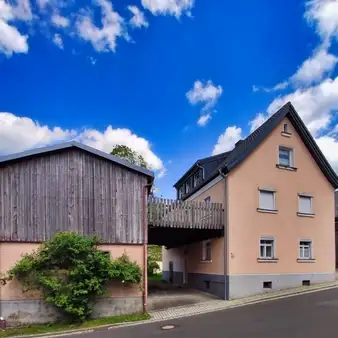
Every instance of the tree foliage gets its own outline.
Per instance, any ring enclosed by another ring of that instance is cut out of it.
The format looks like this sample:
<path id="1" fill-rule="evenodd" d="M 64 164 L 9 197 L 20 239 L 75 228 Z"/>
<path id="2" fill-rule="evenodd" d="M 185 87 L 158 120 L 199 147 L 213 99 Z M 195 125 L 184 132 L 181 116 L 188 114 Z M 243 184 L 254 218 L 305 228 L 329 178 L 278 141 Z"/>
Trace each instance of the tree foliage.
<path id="1" fill-rule="evenodd" d="M 107 283 L 112 280 L 118 280 L 125 284 L 137 284 L 141 283 L 142 273 L 141 268 L 125 254 L 113 261 L 105 252 L 100 251 L 97 246 L 100 242 L 94 237 L 86 237 L 72 233 L 59 233 L 52 239 L 42 244 L 38 250 L 30 254 L 25 254 L 8 273 L 6 280 L 16 279 L 20 281 L 24 291 L 39 290 L 42 294 L 46 302 L 55 305 L 71 322 L 85 320 L 90 316 L 96 297 L 101 296 L 106 292 Z"/>
<path id="2" fill-rule="evenodd" d="M 124 159 L 127 160 L 133 164 L 138 165 L 144 168 L 148 167 L 146 162 L 143 156 L 134 151 L 129 147 L 124 145 L 116 145 L 113 149 L 111 153 L 111 154 Z"/>

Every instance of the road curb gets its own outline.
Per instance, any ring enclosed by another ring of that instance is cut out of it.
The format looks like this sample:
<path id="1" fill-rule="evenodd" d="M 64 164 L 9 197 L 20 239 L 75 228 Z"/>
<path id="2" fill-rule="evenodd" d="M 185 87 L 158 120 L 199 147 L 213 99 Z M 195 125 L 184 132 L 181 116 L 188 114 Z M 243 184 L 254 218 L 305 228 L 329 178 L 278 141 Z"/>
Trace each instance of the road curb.
<path id="1" fill-rule="evenodd" d="M 56 338 L 95 332 L 101 331 L 105 331 L 124 327 L 128 327 L 141 325 L 148 324 L 189 317 L 198 315 L 220 311 L 224 311 L 229 309 L 251 305 L 284 298 L 289 298 L 300 295 L 313 293 L 338 288 L 338 284 L 336 285 L 332 285 L 320 287 L 314 289 L 308 290 L 302 290 L 287 294 L 277 295 L 271 295 L 271 297 L 267 297 L 236 304 L 231 304 L 227 306 L 206 310 L 199 311 L 191 313 L 169 316 L 165 318 L 152 319 L 152 318 L 140 321 L 115 324 L 109 324 L 90 328 L 86 329 L 82 329 L 63 331 L 58 332 L 49 334 L 48 333 L 14 336 L 9 337 L 12 338 L 37 338 L 41 337 L 48 338 Z M 174 308 L 185 308 L 186 306 Z"/>

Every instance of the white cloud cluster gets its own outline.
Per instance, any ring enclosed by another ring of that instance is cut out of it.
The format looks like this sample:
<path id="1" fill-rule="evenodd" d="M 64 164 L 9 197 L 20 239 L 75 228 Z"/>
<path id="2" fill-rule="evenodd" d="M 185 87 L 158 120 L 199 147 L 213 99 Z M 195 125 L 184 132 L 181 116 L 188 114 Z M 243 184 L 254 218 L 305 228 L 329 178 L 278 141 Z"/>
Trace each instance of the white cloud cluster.
<path id="1" fill-rule="evenodd" d="M 133 15 L 129 22 L 132 26 L 139 28 L 144 27 L 148 27 L 149 25 L 148 21 L 147 21 L 143 12 L 136 6 L 127 6 L 128 9 Z"/>
<path id="2" fill-rule="evenodd" d="M 242 129 L 238 127 L 234 126 L 233 126 L 226 128 L 225 132 L 219 136 L 217 143 L 214 147 L 213 150 L 212 155 L 216 155 L 225 152 L 232 150 L 237 142 L 242 139 Z"/>
<path id="3" fill-rule="evenodd" d="M 201 115 L 197 122 L 201 126 L 205 126 L 211 118 L 212 109 L 214 108 L 219 98 L 222 94 L 223 90 L 221 85 L 215 86 L 211 80 L 204 83 L 198 79 L 194 84 L 192 88 L 186 93 L 187 100 L 193 105 L 200 104 L 204 105 L 201 112 Z"/>
<path id="4" fill-rule="evenodd" d="M 191 10 L 194 5 L 194 0 L 142 0 L 142 6 L 150 11 L 154 15 L 172 15 L 178 18 L 183 14 L 191 15 Z"/>
<path id="5" fill-rule="evenodd" d="M 106 52 L 110 51 L 115 52 L 116 46 L 116 41 L 118 37 L 127 37 L 127 34 L 125 30 L 123 18 L 114 10 L 112 4 L 107 0 L 97 0 L 97 4 L 100 6 L 101 12 L 101 21 L 102 27 L 97 27 L 89 11 L 83 10 L 83 14 L 79 15 L 76 23 L 78 34 L 81 38 L 91 43 L 96 51 L 101 52 Z"/>
<path id="6" fill-rule="evenodd" d="M 0 52 L 4 53 L 5 55 L 10 56 L 14 53 L 27 53 L 28 51 L 27 35 L 22 35 L 16 27 L 11 23 L 15 20 L 20 20 L 27 21 L 32 20 L 32 14 L 30 4 L 28 0 L 18 0 L 15 5 L 11 5 L 3 0 L 1 0 L 0 3 Z"/>
<path id="7" fill-rule="evenodd" d="M 53 24 L 57 27 L 65 28 L 69 26 L 70 22 L 69 19 L 59 14 L 56 14 L 56 13 L 52 15 L 51 20 Z"/>
<path id="8" fill-rule="evenodd" d="M 159 177 L 164 176 L 166 170 L 161 159 L 151 150 L 151 145 L 147 140 L 132 133 L 132 130 L 119 128 L 115 129 L 109 126 L 102 132 L 95 129 L 85 129 L 80 131 L 64 129 L 56 127 L 43 126 L 27 117 L 19 117 L 11 113 L 3 112 L 0 115 L 0 155 L 18 152 L 37 147 L 74 139 L 100 150 L 107 152 L 111 151 L 115 145 L 119 144 L 128 146 L 143 156 L 151 169 L 157 171 Z"/>

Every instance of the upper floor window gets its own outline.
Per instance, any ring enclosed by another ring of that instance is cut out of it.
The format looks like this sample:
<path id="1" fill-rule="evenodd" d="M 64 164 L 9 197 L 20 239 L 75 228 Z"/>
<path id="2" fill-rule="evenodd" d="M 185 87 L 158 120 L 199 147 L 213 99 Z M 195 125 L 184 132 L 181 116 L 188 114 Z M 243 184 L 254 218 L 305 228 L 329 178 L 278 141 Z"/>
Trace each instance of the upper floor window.
<path id="1" fill-rule="evenodd" d="M 283 132 L 285 133 L 289 133 L 288 126 L 288 125 L 286 122 L 284 125 Z"/>
<path id="2" fill-rule="evenodd" d="M 193 177 L 193 187 L 195 187 L 199 184 L 200 180 L 200 173 L 199 171 L 195 173 Z"/>
<path id="3" fill-rule="evenodd" d="M 185 187 L 183 184 L 179 189 L 179 199 L 181 199 L 184 195 L 184 191 Z"/>
<path id="4" fill-rule="evenodd" d="M 191 179 L 189 178 L 186 183 L 185 186 L 186 190 L 185 188 L 185 193 L 188 194 L 190 192 L 192 188 L 191 183 Z"/>
<path id="5" fill-rule="evenodd" d="M 274 190 L 270 189 L 259 189 L 259 206 L 258 211 L 262 211 L 276 212 L 276 195 L 275 197 L 276 192 Z"/>
<path id="6" fill-rule="evenodd" d="M 293 153 L 293 149 L 280 146 L 279 149 L 279 165 L 285 167 L 293 167 L 294 165 Z"/>
<path id="7" fill-rule="evenodd" d="M 298 209 L 298 215 L 313 215 L 313 197 L 305 194 L 299 194 L 298 197 L 299 204 Z"/>

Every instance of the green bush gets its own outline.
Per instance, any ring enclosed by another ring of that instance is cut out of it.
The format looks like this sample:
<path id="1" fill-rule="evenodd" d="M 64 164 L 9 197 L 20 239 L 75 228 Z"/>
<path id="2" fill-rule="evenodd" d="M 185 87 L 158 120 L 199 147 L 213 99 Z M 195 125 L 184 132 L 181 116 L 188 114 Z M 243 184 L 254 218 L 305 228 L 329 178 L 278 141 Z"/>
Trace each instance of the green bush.
<path id="1" fill-rule="evenodd" d="M 147 272 L 148 276 L 153 276 L 156 272 L 154 271 L 160 269 L 160 267 L 158 263 L 156 261 L 149 259 L 149 258 L 148 256 L 147 267 Z"/>
<path id="2" fill-rule="evenodd" d="M 24 291 L 33 290 L 40 290 L 46 302 L 54 305 L 72 322 L 83 321 L 90 316 L 96 298 L 103 295 L 106 291 L 107 283 L 112 280 L 118 280 L 125 284 L 137 284 L 141 282 L 142 276 L 141 268 L 136 263 L 131 261 L 126 254 L 114 260 L 110 259 L 108 255 L 98 249 L 99 240 L 94 237 L 86 237 L 72 233 L 59 233 L 52 239 L 42 244 L 38 250 L 30 254 L 25 254 L 8 273 L 6 280 L 16 279 L 20 281 Z"/>

